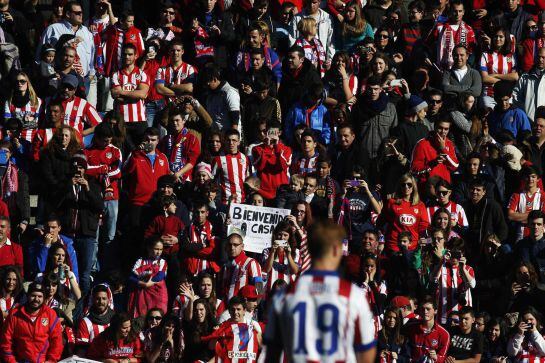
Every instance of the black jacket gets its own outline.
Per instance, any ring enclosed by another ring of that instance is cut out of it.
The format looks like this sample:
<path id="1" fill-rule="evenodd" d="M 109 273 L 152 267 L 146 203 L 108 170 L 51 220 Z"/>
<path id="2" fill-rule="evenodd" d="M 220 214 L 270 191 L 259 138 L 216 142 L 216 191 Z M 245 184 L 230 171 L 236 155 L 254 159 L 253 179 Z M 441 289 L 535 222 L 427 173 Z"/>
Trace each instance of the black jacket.
<path id="1" fill-rule="evenodd" d="M 103 199 L 101 192 L 101 187 L 95 179 L 88 179 L 89 191 L 82 187 L 76 195 L 71 180 L 65 183 L 61 188 L 61 197 L 59 198 L 56 210 L 62 221 L 63 229 L 71 235 L 92 237 L 96 235 L 99 224 L 100 215 L 104 209 Z M 79 226 L 78 230 L 72 229 L 73 221 L 73 215 L 77 209 L 77 218 Z"/>
<path id="2" fill-rule="evenodd" d="M 363 177 L 367 180 L 369 176 L 370 159 L 367 151 L 363 148 L 359 142 L 355 140 L 349 148 L 345 150 L 339 147 L 335 149 L 331 158 L 333 166 L 332 169 L 331 176 L 341 184 L 346 179 L 350 179 L 355 166 L 362 168 L 364 172 Z"/>
<path id="3" fill-rule="evenodd" d="M 302 97 L 312 85 L 321 83 L 320 75 L 310 61 L 305 58 L 303 63 L 302 68 L 296 76 L 290 71 L 286 61 L 282 65 L 282 80 L 278 92 L 278 97 L 282 110 L 289 110 L 296 102 L 301 101 Z"/>
<path id="4" fill-rule="evenodd" d="M 473 251 L 473 255 L 478 252 L 482 240 L 489 234 L 495 233 L 501 241 L 505 241 L 508 235 L 508 229 L 501 206 L 495 201 L 483 197 L 480 202 L 475 205 L 469 200 L 464 203 L 463 207 L 466 212 L 467 220 L 468 218 L 469 227 L 466 233 L 465 237 Z"/>

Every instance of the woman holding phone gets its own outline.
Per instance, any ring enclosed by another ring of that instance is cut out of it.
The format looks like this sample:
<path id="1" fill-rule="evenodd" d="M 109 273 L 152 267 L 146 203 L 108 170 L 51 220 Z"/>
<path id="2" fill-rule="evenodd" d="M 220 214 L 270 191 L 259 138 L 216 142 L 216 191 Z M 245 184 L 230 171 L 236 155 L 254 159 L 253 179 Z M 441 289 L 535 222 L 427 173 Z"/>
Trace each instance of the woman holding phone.
<path id="1" fill-rule="evenodd" d="M 537 310 L 532 307 L 529 307 L 521 312 L 519 316 L 516 333 L 509 339 L 507 346 L 507 352 L 513 363 L 529 363 L 535 360 L 542 361 L 545 356 L 545 340 L 541 332 L 542 326 L 541 319 L 541 315 Z"/>

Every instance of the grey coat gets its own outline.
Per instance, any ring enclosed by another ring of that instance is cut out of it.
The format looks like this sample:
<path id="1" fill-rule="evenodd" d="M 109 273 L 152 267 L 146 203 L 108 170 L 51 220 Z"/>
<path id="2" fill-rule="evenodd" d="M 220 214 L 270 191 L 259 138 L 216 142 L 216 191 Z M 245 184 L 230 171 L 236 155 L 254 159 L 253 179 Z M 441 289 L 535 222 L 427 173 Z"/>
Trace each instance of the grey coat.
<path id="1" fill-rule="evenodd" d="M 468 66 L 468 70 L 460 82 L 454 74 L 453 70 L 446 71 L 443 75 L 442 84 L 442 88 L 444 92 L 450 95 L 458 96 L 463 92 L 469 91 L 476 98 L 481 95 L 482 87 L 482 81 L 480 73 L 476 70 Z"/>

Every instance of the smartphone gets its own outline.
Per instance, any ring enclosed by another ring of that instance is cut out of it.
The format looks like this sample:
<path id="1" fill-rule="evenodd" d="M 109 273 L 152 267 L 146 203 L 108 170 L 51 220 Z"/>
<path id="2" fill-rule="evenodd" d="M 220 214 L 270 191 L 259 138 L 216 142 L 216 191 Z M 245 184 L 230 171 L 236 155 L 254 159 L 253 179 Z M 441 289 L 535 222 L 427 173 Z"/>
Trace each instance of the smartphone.
<path id="1" fill-rule="evenodd" d="M 534 327 L 533 323 L 527 322 L 526 321 L 527 327 L 528 330 L 532 330 Z"/>
<path id="2" fill-rule="evenodd" d="M 279 247 L 286 247 L 287 245 L 287 241 L 283 240 L 275 240 L 273 243 L 273 245 L 275 245 Z"/>
<path id="3" fill-rule="evenodd" d="M 461 251 L 452 251 L 451 256 L 451 258 L 455 259 L 459 259 L 458 260 L 462 257 L 462 255 Z"/>
<path id="4" fill-rule="evenodd" d="M 401 79 L 395 79 L 389 82 L 391 83 L 389 85 L 392 87 L 398 87 L 402 86 L 402 84 Z"/>
<path id="5" fill-rule="evenodd" d="M 360 185 L 360 184 L 359 180 L 355 179 L 351 180 L 350 181 L 350 186 L 353 187 L 359 187 Z"/>

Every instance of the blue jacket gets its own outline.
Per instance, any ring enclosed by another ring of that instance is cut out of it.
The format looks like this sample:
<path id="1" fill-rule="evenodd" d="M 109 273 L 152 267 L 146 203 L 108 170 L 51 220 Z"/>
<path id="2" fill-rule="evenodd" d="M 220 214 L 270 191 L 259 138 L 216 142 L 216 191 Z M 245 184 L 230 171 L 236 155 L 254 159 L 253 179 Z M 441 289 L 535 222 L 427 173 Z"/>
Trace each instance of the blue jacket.
<path id="1" fill-rule="evenodd" d="M 35 276 L 36 274 L 45 270 L 49 248 L 45 246 L 43 236 L 34 240 L 31 244 L 29 248 L 29 256 L 31 263 L 31 270 L 32 276 Z M 59 237 L 62 241 L 65 246 L 69 256 L 71 264 L 71 269 L 74 274 L 79 283 L 78 264 L 75 248 L 74 248 L 72 239 L 59 233 Z"/>
<path id="2" fill-rule="evenodd" d="M 501 129 L 505 129 L 511 131 L 516 138 L 519 131 L 531 130 L 530 122 L 525 112 L 519 108 L 512 107 L 505 112 L 498 112 L 495 110 L 490 113 L 489 122 L 490 132 L 494 137 Z"/>
<path id="3" fill-rule="evenodd" d="M 308 126 L 312 129 L 318 131 L 320 138 L 319 142 L 327 146 L 331 141 L 330 114 L 327 109 L 323 104 L 320 104 L 311 112 Z M 285 127 L 284 134 L 290 145 L 293 140 L 293 133 L 297 125 L 302 124 L 307 124 L 306 116 L 307 108 L 298 101 L 288 112 L 285 121 Z"/>

